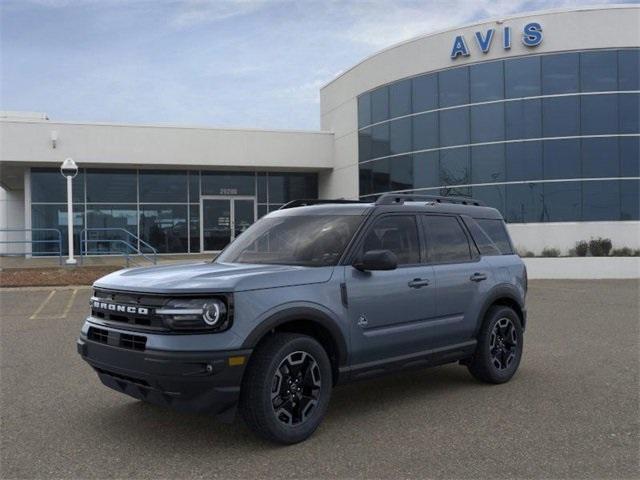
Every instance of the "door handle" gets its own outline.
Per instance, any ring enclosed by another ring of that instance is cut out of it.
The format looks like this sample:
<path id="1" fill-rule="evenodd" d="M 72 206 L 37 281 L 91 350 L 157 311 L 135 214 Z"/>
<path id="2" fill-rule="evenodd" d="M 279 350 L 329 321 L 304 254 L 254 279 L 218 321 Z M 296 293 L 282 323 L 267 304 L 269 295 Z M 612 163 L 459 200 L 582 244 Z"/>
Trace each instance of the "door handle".
<path id="1" fill-rule="evenodd" d="M 475 282 L 479 282 L 487 279 L 487 275 L 484 273 L 476 272 L 470 276 L 470 280 Z"/>
<path id="2" fill-rule="evenodd" d="M 420 288 L 424 286 L 428 286 L 430 284 L 430 280 L 426 279 L 423 279 L 417 278 L 413 280 L 408 282 L 408 286 L 412 288 Z"/>

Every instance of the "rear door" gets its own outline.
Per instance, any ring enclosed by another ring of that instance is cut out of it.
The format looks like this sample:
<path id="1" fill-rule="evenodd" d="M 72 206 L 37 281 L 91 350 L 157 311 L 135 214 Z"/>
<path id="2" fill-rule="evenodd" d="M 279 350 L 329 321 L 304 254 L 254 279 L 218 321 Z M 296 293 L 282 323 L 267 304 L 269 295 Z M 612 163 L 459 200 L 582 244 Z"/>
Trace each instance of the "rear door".
<path id="1" fill-rule="evenodd" d="M 356 253 L 357 259 L 366 251 L 384 249 L 392 251 L 398 257 L 398 268 L 390 271 L 361 271 L 351 266 L 346 266 L 345 277 L 348 299 L 348 312 L 351 332 L 352 364 L 356 365 L 425 350 L 428 346 L 429 321 L 435 316 L 435 292 L 433 267 L 424 264 L 416 214 L 388 214 L 374 219 L 370 227 L 365 231 Z"/>
<path id="2" fill-rule="evenodd" d="M 436 283 L 436 314 L 440 327 L 437 340 L 441 346 L 468 341 L 474 334 L 479 306 L 491 280 L 492 271 L 487 261 L 480 257 L 476 248 L 461 220 L 455 215 L 423 215 L 421 219 L 427 245 L 427 255 L 429 264 L 433 266 Z"/>

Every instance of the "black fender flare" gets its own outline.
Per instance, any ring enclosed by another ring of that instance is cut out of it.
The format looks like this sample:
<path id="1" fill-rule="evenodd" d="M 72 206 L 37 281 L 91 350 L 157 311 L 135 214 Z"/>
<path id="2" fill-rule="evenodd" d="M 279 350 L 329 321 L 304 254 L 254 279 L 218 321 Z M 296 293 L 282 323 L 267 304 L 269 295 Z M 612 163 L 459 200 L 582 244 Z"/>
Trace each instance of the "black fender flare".
<path id="1" fill-rule="evenodd" d="M 524 330 L 526 321 L 525 307 L 522 295 L 516 287 L 510 284 L 505 283 L 497 285 L 490 290 L 480 310 L 478 317 L 474 335 L 477 336 L 482 325 L 485 316 L 490 307 L 496 302 L 503 299 L 508 299 L 518 305 L 522 313 L 521 318 L 523 330 Z"/>
<path id="2" fill-rule="evenodd" d="M 262 338 L 270 331 L 288 322 L 301 320 L 313 322 L 324 328 L 331 336 L 337 349 L 338 361 L 338 366 L 345 366 L 348 360 L 348 352 L 346 339 L 336 320 L 331 317 L 331 315 L 316 308 L 305 306 L 292 306 L 279 311 L 269 316 L 265 319 L 253 330 L 249 334 L 246 338 L 241 348 L 251 349 L 255 348 Z"/>

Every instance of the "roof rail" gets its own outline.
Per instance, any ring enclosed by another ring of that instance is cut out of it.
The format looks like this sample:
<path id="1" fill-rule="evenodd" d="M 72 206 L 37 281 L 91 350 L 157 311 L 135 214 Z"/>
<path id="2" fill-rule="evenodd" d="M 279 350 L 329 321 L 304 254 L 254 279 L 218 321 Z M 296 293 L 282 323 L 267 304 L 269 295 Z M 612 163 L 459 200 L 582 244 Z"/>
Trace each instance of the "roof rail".
<path id="1" fill-rule="evenodd" d="M 398 194 L 386 193 L 381 195 L 375 203 L 377 205 L 384 205 L 403 204 L 409 201 L 425 201 L 437 203 L 445 203 L 458 204 L 472 206 L 485 206 L 484 202 L 469 197 L 453 196 L 419 195 L 407 194 Z"/>
<path id="2" fill-rule="evenodd" d="M 290 201 L 281 206 L 278 210 L 307 206 L 327 204 L 349 204 L 368 203 L 372 202 L 357 200 L 349 200 L 342 198 L 338 199 L 299 199 Z"/>

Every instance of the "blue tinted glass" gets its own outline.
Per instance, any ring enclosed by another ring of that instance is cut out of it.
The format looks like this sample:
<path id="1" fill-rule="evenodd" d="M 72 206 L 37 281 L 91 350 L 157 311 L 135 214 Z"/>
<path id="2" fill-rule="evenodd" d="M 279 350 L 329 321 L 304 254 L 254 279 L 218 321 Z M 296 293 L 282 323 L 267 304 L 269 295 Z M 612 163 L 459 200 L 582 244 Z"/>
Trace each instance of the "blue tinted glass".
<path id="1" fill-rule="evenodd" d="M 187 173 L 178 171 L 140 170 L 139 175 L 139 188 L 140 202 L 169 202 L 184 203 L 188 201 Z"/>
<path id="2" fill-rule="evenodd" d="M 575 53 L 565 53 L 563 54 L 547 55 L 542 57 L 541 61 L 542 75 L 542 95 L 579 92 L 579 54 Z"/>
<path id="3" fill-rule="evenodd" d="M 417 115 L 412 118 L 413 134 L 413 150 L 420 150 L 434 148 L 438 147 L 439 132 L 438 129 L 438 112 L 433 112 L 433 113 Z"/>
<path id="4" fill-rule="evenodd" d="M 581 131 L 583 135 L 618 133 L 618 100 L 617 95 L 586 95 L 581 97 Z"/>
<path id="5" fill-rule="evenodd" d="M 45 228 L 59 230 L 60 235 L 53 231 L 33 232 L 31 239 L 37 241 L 31 245 L 33 255 L 57 255 L 62 248 L 62 255 L 68 254 L 68 238 L 67 234 L 68 226 L 67 204 L 32 204 L 31 211 L 31 220 L 33 229 Z M 80 247 L 79 242 L 80 231 L 84 228 L 84 210 L 83 205 L 73 205 L 74 248 L 77 255 Z M 23 245 L 19 244 L 6 244 L 5 248 L 8 253 L 19 253 Z M 17 238 L 11 237 L 6 240 L 17 240 Z M 92 249 L 92 244 L 89 244 L 89 248 Z M 61 176 L 59 172 L 56 173 Z"/>
<path id="6" fill-rule="evenodd" d="M 440 111 L 439 124 L 440 122 L 440 146 L 464 145 L 469 143 L 469 108 L 458 108 L 456 109 Z"/>
<path id="7" fill-rule="evenodd" d="M 617 51 L 606 51 L 604 52 L 585 52 L 581 53 L 581 90 L 586 92 L 593 91 L 614 91 L 618 89 L 617 74 Z"/>
<path id="8" fill-rule="evenodd" d="M 504 216 L 505 212 L 506 189 L 504 185 L 489 185 L 485 186 L 474 186 L 472 189 L 472 197 L 481 201 L 490 207 L 497 208 Z"/>
<path id="9" fill-rule="evenodd" d="M 314 199 L 318 197 L 317 174 L 285 173 L 269 173 L 268 178 L 268 195 L 270 204 L 280 204 L 297 199 Z"/>
<path id="10" fill-rule="evenodd" d="M 620 220 L 640 220 L 640 180 L 623 180 L 619 182 L 621 205 L 621 209 Z"/>
<path id="11" fill-rule="evenodd" d="M 423 75 L 412 79 L 412 99 L 413 107 L 412 109 L 414 113 L 421 112 L 438 108 L 438 79 L 437 74 L 431 74 L 429 75 Z"/>
<path id="12" fill-rule="evenodd" d="M 358 137 L 359 141 L 359 152 L 358 154 L 360 163 L 361 162 L 372 158 L 372 145 L 371 128 L 370 128 L 359 131 Z"/>
<path id="13" fill-rule="evenodd" d="M 622 50 L 618 52 L 618 58 L 619 90 L 640 90 L 640 49 L 635 49 L 633 50 Z"/>
<path id="14" fill-rule="evenodd" d="M 505 181 L 506 176 L 505 159 L 505 144 L 499 144 L 497 145 L 490 145 L 471 147 L 471 170 L 472 174 L 470 183 L 495 183 Z"/>
<path id="15" fill-rule="evenodd" d="M 199 224 L 200 206 L 198 205 L 189 205 L 189 214 L 190 216 L 189 221 L 190 229 L 189 234 L 190 252 L 195 253 L 200 252 L 200 222 Z M 259 211 L 260 213 L 260 207 L 264 206 L 258 206 Z"/>
<path id="16" fill-rule="evenodd" d="M 385 124 L 376 125 L 371 128 L 372 136 L 372 148 L 371 157 L 376 158 L 389 155 L 390 154 L 389 137 L 389 123 L 383 123 Z"/>
<path id="17" fill-rule="evenodd" d="M 640 177 L 640 137 L 621 137 L 619 140 L 621 177 Z"/>
<path id="18" fill-rule="evenodd" d="M 198 171 L 189 171 L 189 202 L 200 202 L 200 175 Z"/>
<path id="19" fill-rule="evenodd" d="M 390 160 L 388 159 L 376 160 L 378 161 L 373 162 L 372 169 L 372 193 L 380 193 L 385 192 L 390 190 Z"/>
<path id="20" fill-rule="evenodd" d="M 583 181 L 582 214 L 583 221 L 595 221 L 616 220 L 620 219 L 620 181 Z"/>
<path id="21" fill-rule="evenodd" d="M 258 219 L 263 217 L 264 216 L 268 213 L 268 206 L 266 205 L 258 205 L 257 207 L 257 211 Z M 193 245 L 192 247 L 192 252 L 193 250 Z"/>
<path id="22" fill-rule="evenodd" d="M 439 152 L 426 152 L 413 155 L 414 188 L 421 188 L 436 187 L 440 185 L 439 172 Z"/>
<path id="23" fill-rule="evenodd" d="M 580 177 L 581 173 L 580 150 L 580 139 L 569 139 L 567 140 L 552 140 L 543 142 L 543 157 L 544 179 L 568 179 Z"/>
<path id="24" fill-rule="evenodd" d="M 479 105 L 471 107 L 471 143 L 477 143 L 504 140 L 505 132 L 504 105 L 503 103 Z"/>
<path id="25" fill-rule="evenodd" d="M 267 175 L 264 171 L 257 174 L 256 186 L 257 188 L 257 201 L 260 203 L 268 203 L 267 190 Z"/>
<path id="26" fill-rule="evenodd" d="M 51 203 L 56 202 L 67 203 L 67 191 L 66 178 L 62 176 L 59 169 L 41 169 L 33 168 L 31 171 L 31 202 L 44 202 Z M 84 173 L 82 168 L 72 181 L 72 190 L 73 202 L 84 202 Z"/>
<path id="27" fill-rule="evenodd" d="M 542 184 L 536 183 L 529 183 L 527 184 L 518 184 L 506 185 L 506 221 L 509 223 L 518 223 L 543 222 Z"/>
<path id="28" fill-rule="evenodd" d="M 372 123 L 371 120 L 371 99 L 369 93 L 365 93 L 358 97 L 358 127 L 361 128 L 368 125 Z"/>
<path id="29" fill-rule="evenodd" d="M 120 241 L 130 241 L 131 237 L 121 230 L 125 230 L 135 235 L 138 235 L 138 216 L 137 205 L 133 204 L 129 205 L 87 205 L 87 228 L 93 228 L 110 229 L 105 231 L 93 232 L 89 233 L 89 238 L 102 240 L 98 242 L 88 242 L 89 252 L 102 253 L 107 253 L 122 252 L 128 249 L 126 245 Z M 158 246 L 151 244 L 155 249 Z M 118 240 L 116 242 L 107 240 Z"/>
<path id="30" fill-rule="evenodd" d="M 535 142 L 522 142 L 506 144 L 506 159 L 507 181 L 539 180 L 543 178 L 542 146 L 542 142 L 537 141 Z"/>
<path id="31" fill-rule="evenodd" d="M 543 99 L 543 136 L 547 137 L 570 136 L 575 136 L 579 134 L 579 96 L 548 98 Z"/>
<path id="32" fill-rule="evenodd" d="M 411 80 L 404 80 L 394 83 L 389 87 L 390 103 L 390 118 L 406 115 L 411 113 L 412 109 L 411 94 Z"/>
<path id="33" fill-rule="evenodd" d="M 505 102 L 505 118 L 506 130 L 505 135 L 508 140 L 514 139 L 539 138 L 542 136 L 542 101 L 539 99 L 523 100 Z"/>
<path id="34" fill-rule="evenodd" d="M 528 58 L 513 59 L 505 61 L 505 94 L 506 98 L 514 98 L 540 95 L 541 90 L 540 85 L 540 57 L 530 57 Z"/>
<path id="35" fill-rule="evenodd" d="M 582 139 L 582 178 L 609 177 L 619 177 L 619 164 L 618 141 L 617 137 L 611 138 L 586 138 Z"/>
<path id="36" fill-rule="evenodd" d="M 388 87 L 383 87 L 371 92 L 371 122 L 375 123 L 389 119 L 389 92 Z"/>
<path id="37" fill-rule="evenodd" d="M 405 155 L 390 159 L 390 163 L 391 169 L 390 176 L 391 190 L 394 191 L 413 189 L 413 160 L 411 155 Z"/>
<path id="38" fill-rule="evenodd" d="M 544 221 L 549 222 L 574 221 L 579 221 L 581 217 L 581 182 L 549 182 L 543 184 Z"/>
<path id="39" fill-rule="evenodd" d="M 255 195 L 255 173 L 240 173 L 203 171 L 201 175 L 202 187 L 202 193 L 206 195 Z"/>
<path id="40" fill-rule="evenodd" d="M 186 253 L 188 250 L 188 236 L 189 227 L 187 221 L 187 205 L 170 205 L 166 206 L 150 205 L 140 207 L 140 237 L 155 248 L 160 253 Z"/>
<path id="41" fill-rule="evenodd" d="M 393 120 L 390 123 L 390 153 L 393 154 L 401 153 L 411 151 L 412 145 L 411 139 L 412 133 L 412 125 L 411 118 L 401 118 L 403 119 Z"/>
<path id="42" fill-rule="evenodd" d="M 469 147 L 459 148 L 443 150 L 440 151 L 440 185 L 462 185 L 470 183 L 470 170 Z"/>
<path id="43" fill-rule="evenodd" d="M 441 108 L 449 106 L 460 105 L 469 103 L 469 76 L 467 67 L 463 67 L 444 71 L 439 73 L 439 104 Z"/>
<path id="44" fill-rule="evenodd" d="M 630 93 L 626 94 L 621 94 L 617 95 L 619 99 L 619 133 L 636 133 L 640 132 L 640 94 L 633 94 Z"/>
<path id="45" fill-rule="evenodd" d="M 361 164 L 359 167 L 359 196 L 371 194 L 373 188 L 372 181 L 373 161 L 365 164 Z"/>
<path id="46" fill-rule="evenodd" d="M 107 203 L 116 202 L 137 202 L 137 175 L 135 170 L 120 170 L 97 169 L 93 170 L 87 170 L 87 202 L 103 202 Z"/>
<path id="47" fill-rule="evenodd" d="M 470 99 L 472 103 L 485 101 L 498 100 L 504 98 L 504 77 L 503 62 L 489 62 L 470 66 Z"/>

